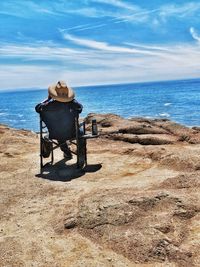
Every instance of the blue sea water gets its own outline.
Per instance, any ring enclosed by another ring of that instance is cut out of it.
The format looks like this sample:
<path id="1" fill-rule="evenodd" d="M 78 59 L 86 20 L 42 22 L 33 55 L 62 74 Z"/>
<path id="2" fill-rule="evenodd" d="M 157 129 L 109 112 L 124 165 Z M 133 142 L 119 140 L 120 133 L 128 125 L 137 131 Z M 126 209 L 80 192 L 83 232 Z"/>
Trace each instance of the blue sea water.
<path id="1" fill-rule="evenodd" d="M 85 106 L 83 112 L 80 116 L 84 117 L 90 112 L 98 113 L 114 113 L 122 116 L 126 118 L 137 117 L 160 118 L 166 118 L 188 126 L 200 126 L 200 79 L 194 79 L 190 80 L 157 82 L 111 85 L 82 87 L 74 88 L 76 95 L 76 99 Z M 47 95 L 47 90 L 26 90 L 6 91 L 0 92 L 0 122 L 16 128 L 22 128 L 37 131 L 39 130 L 39 120 L 38 115 L 34 110 L 35 105 L 45 99 Z"/>

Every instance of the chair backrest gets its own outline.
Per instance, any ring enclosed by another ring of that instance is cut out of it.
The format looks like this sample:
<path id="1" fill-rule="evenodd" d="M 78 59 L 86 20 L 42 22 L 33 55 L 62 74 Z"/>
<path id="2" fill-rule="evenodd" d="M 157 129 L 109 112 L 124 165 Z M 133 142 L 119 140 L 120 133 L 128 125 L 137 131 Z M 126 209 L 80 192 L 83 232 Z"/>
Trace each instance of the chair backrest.
<path id="1" fill-rule="evenodd" d="M 65 141 L 75 137 L 76 133 L 75 121 L 78 115 L 77 111 L 75 111 L 72 107 L 70 103 L 64 103 L 55 101 L 51 103 L 49 103 L 46 107 L 45 105 L 40 113 L 40 115 L 42 120 L 46 125 L 48 129 L 49 133 L 49 138 L 54 139 L 61 141 Z"/>

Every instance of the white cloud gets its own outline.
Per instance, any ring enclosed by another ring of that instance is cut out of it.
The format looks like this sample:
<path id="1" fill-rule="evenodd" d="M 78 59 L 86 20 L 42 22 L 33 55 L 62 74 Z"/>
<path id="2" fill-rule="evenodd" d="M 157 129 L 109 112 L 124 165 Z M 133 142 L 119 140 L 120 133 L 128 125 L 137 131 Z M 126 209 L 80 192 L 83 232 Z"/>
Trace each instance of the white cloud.
<path id="1" fill-rule="evenodd" d="M 77 30 L 86 28 L 92 25 L 90 24 L 83 24 L 79 25 L 67 28 L 64 29 L 63 27 L 63 29 L 59 28 L 57 29 L 61 32 L 63 32 L 73 30 Z"/>
<path id="2" fill-rule="evenodd" d="M 68 7 L 67 5 L 63 5 L 62 9 L 62 13 L 79 15 L 92 18 L 104 18 L 106 19 L 105 24 L 108 24 L 115 20 L 121 20 L 121 22 L 123 22 L 122 20 L 136 22 L 142 22 L 146 21 L 147 15 L 155 11 L 153 10 L 147 10 L 140 7 L 140 6 L 127 3 L 125 1 L 115 0 L 86 0 L 88 1 L 83 1 L 81 6 Z M 106 4 L 112 6 L 112 9 L 108 8 L 109 9 L 105 8 L 106 7 L 100 4 Z M 99 6 L 95 6 L 94 3 L 99 3 L 100 5 Z M 100 26 L 96 25 L 95 27 L 102 27 Z M 93 25 L 91 24 L 91 29 Z M 86 5 L 83 4 L 84 2 Z"/>
<path id="3" fill-rule="evenodd" d="M 182 18 L 186 16 L 192 16 L 194 13 L 199 11 L 200 9 L 200 3 L 194 2 L 189 2 L 182 5 L 177 5 L 173 4 L 169 5 L 164 5 L 160 7 L 160 10 L 159 15 L 164 21 L 169 17 L 182 17 Z"/>
<path id="4" fill-rule="evenodd" d="M 1 66 L 0 73 L 0 78 L 2 82 L 1 87 L 0 89 L 25 88 L 32 88 L 34 87 L 45 88 L 49 83 L 54 82 L 55 76 L 59 76 L 59 71 L 56 71 L 55 68 L 41 66 L 21 65 L 8 65 L 4 64 L 2 69 L 2 67 Z"/>
<path id="5" fill-rule="evenodd" d="M 83 31 L 92 29 L 99 28 L 107 26 L 107 24 L 106 23 L 102 23 L 100 24 L 88 24 L 76 26 L 64 29 L 59 29 L 60 32 L 71 32 L 69 31 L 76 32 Z"/>
<path id="6" fill-rule="evenodd" d="M 192 45 L 148 45 L 124 42 L 123 44 L 117 46 L 105 42 L 82 38 L 66 33 L 66 29 L 59 29 L 61 35 L 66 41 L 66 47 L 58 47 L 54 42 L 38 42 L 33 45 L 29 43 L 22 45 L 0 43 L 0 54 L 3 59 L 8 59 L 15 63 L 0 68 L 0 76 L 2 88 L 33 87 L 42 87 L 46 84 L 61 79 L 68 80 L 73 85 L 80 85 L 102 83 L 109 83 L 141 81 L 193 77 L 199 76 L 200 66 L 200 52 L 198 46 Z M 200 37 L 192 26 L 189 31 L 195 40 L 200 41 Z M 71 49 L 67 47 L 67 42 L 71 42 L 79 47 Z M 81 29 L 89 25 L 80 25 L 75 29 Z"/>
<path id="7" fill-rule="evenodd" d="M 73 42 L 74 44 L 82 46 L 89 48 L 100 50 L 107 52 L 118 53 L 138 54 L 154 56 L 155 55 L 159 55 L 159 53 L 153 51 L 141 49 L 131 48 L 130 47 L 116 46 L 111 45 L 105 42 L 101 42 L 88 39 L 79 38 L 68 34 L 62 33 L 62 35 L 65 40 L 69 40 Z"/>
<path id="8" fill-rule="evenodd" d="M 84 29 L 83 27 L 81 30 L 85 30 L 99 27 L 103 27 L 112 23 L 122 23 L 126 22 L 133 23 L 149 23 L 149 26 L 157 27 L 161 25 L 162 22 L 166 22 L 170 17 L 177 17 L 181 18 L 194 16 L 196 12 L 200 12 L 200 3 L 193 2 L 189 2 L 184 4 L 166 4 L 159 6 L 155 9 L 144 9 L 139 6 L 130 4 L 124 1 L 114 0 L 89 0 L 86 2 L 90 3 L 95 2 L 95 3 L 104 4 L 110 5 L 115 7 L 119 7 L 119 10 L 114 10 L 112 11 L 108 9 L 103 8 L 103 6 L 99 8 L 93 6 L 89 6 L 85 7 L 81 6 L 77 9 L 64 9 L 63 12 L 68 13 L 80 14 L 80 15 L 88 17 L 99 18 L 106 17 L 110 17 L 110 19 L 105 20 L 103 24 L 101 23 L 95 25 L 91 24 Z"/>
<path id="9" fill-rule="evenodd" d="M 124 42 L 124 44 L 134 47 L 136 47 L 142 49 L 146 49 L 150 51 L 159 51 L 174 52 L 169 48 L 168 47 L 161 45 L 163 46 L 150 45 L 138 44 L 134 43 Z"/>
<path id="10" fill-rule="evenodd" d="M 150 15 L 157 12 L 158 11 L 160 10 L 158 9 L 154 9 L 152 10 L 140 10 L 134 13 L 127 15 L 122 15 L 115 19 L 117 21 L 114 23 L 132 22 L 133 23 L 144 23 L 150 20 L 151 16 Z"/>
<path id="11" fill-rule="evenodd" d="M 107 43 L 94 41 L 94 40 L 81 39 L 76 37 L 67 35 L 67 40 L 71 39 L 75 43 L 86 46 L 87 49 L 75 49 L 41 46 L 35 47 L 27 46 L 5 45 L 1 44 L 1 51 L 2 57 L 13 59 L 19 59 L 16 64 L 4 65 L 0 69 L 1 89 L 10 88 L 17 88 L 38 87 L 45 88 L 51 83 L 60 79 L 67 80 L 73 86 L 91 84 L 101 84 L 130 82 L 156 80 L 160 80 L 198 77 L 200 72 L 200 55 L 199 46 L 182 44 L 178 46 L 174 45 L 168 46 L 159 45 L 155 46 L 139 44 L 129 43 L 129 47 L 113 46 Z M 40 59 L 46 59 L 43 63 L 36 63 Z"/>
<path id="12" fill-rule="evenodd" d="M 92 2 L 101 3 L 114 6 L 115 7 L 117 7 L 125 9 L 137 11 L 139 9 L 140 9 L 138 6 L 129 4 L 124 1 L 116 0 L 89 0 Z"/>
<path id="13" fill-rule="evenodd" d="M 200 44 L 200 36 L 197 32 L 192 26 L 190 29 L 190 32 L 194 40 L 198 41 Z"/>
<path id="14" fill-rule="evenodd" d="M 4 65 L 0 70 L 1 89 L 12 88 L 31 88 L 35 87 L 42 88 L 47 88 L 48 85 L 55 82 L 60 79 L 65 80 L 72 86 L 116 83 L 121 83 L 160 80 L 188 78 L 192 78 L 199 77 L 200 67 L 200 54 L 195 53 L 190 55 L 187 51 L 180 51 L 179 47 L 179 54 L 175 60 L 168 59 L 168 60 L 159 57 L 155 57 L 154 60 L 148 57 L 135 58 L 128 56 L 120 55 L 116 56 L 111 55 L 108 59 L 107 56 L 94 56 L 87 59 L 91 65 L 91 69 L 86 68 L 82 70 L 72 70 L 66 66 L 53 66 L 49 67 L 45 66 L 15 65 Z M 102 68 L 96 68 L 96 66 L 102 66 Z M 74 60 L 78 61 L 78 57 Z"/>
<path id="15" fill-rule="evenodd" d="M 4 44 L 6 45 L 1 44 L 0 49 L 0 54 L 2 58 L 8 58 L 12 59 L 16 58 L 20 58 L 24 60 L 30 60 L 28 61 L 37 60 L 52 60 L 63 59 L 66 57 L 72 57 L 73 59 L 74 54 L 78 54 L 79 55 L 83 53 L 83 52 L 78 50 L 67 48 L 58 47 L 52 46 L 46 46 L 45 47 L 43 43 L 38 42 L 38 45 L 33 46 L 29 45 L 22 45 Z"/>
<path id="16" fill-rule="evenodd" d="M 29 1 L 21 1 L 11 0 L 13 1 L 7 0 L 6 3 L 0 2 L 0 14 L 8 15 L 17 17 L 22 18 L 30 19 L 30 17 L 35 17 L 37 12 L 38 13 L 53 15 L 57 15 L 56 16 L 60 15 L 60 13 L 55 11 L 54 10 L 53 6 L 51 5 L 44 7 L 43 8 L 41 4 L 36 4 L 35 2 Z"/>

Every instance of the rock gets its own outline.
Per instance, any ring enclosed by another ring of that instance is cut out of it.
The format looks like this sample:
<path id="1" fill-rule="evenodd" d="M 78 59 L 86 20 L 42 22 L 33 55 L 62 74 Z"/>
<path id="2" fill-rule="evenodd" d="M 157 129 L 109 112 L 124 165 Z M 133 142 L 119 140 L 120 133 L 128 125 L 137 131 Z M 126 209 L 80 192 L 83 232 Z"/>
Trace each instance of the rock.
<path id="1" fill-rule="evenodd" d="M 67 218 L 64 223 L 64 227 L 67 229 L 70 229 L 75 227 L 77 223 L 76 220 L 76 218 L 72 217 L 71 218 Z"/>
<path id="2" fill-rule="evenodd" d="M 122 133 L 117 134 L 113 133 L 108 136 L 108 138 L 114 140 L 118 140 L 131 143 L 138 143 L 144 145 L 157 145 L 172 144 L 176 142 L 178 138 L 164 134 L 155 134 L 157 135 L 150 134 L 146 135 L 142 134 L 138 135 L 126 134 L 120 134 Z"/>
<path id="3" fill-rule="evenodd" d="M 100 138 L 88 140 L 87 146 L 88 156 L 88 166 L 81 171 L 76 171 L 76 157 L 66 163 L 63 159 L 63 153 L 59 150 L 55 151 L 54 165 L 46 165 L 43 173 L 39 175 L 39 139 L 37 134 L 0 125 L 0 180 L 1 202 L 0 209 L 1 217 L 0 221 L 1 249 L 2 253 L 1 266 L 27 266 L 31 263 L 35 266 L 122 266 L 126 267 L 135 266 L 174 266 L 178 267 L 199 266 L 200 258 L 199 252 L 200 244 L 200 199 L 199 195 L 200 177 L 200 132 L 197 127 L 192 129 L 167 120 L 139 118 L 126 119 L 113 114 L 90 114 L 86 119 L 86 129 L 91 131 L 91 120 L 96 117 L 100 134 Z"/>
<path id="4" fill-rule="evenodd" d="M 132 143 L 139 143 L 145 145 L 155 145 L 172 144 L 177 141 L 182 142 L 187 142 L 193 144 L 200 144 L 200 132 L 192 128 L 188 128 L 184 126 L 168 120 L 164 119 L 149 119 L 139 118 L 125 119 L 117 115 L 113 114 L 97 114 L 91 113 L 86 117 L 85 121 L 87 125 L 87 130 L 91 130 L 91 122 L 94 118 L 97 120 L 98 128 L 102 136 L 106 136 L 114 140 L 119 140 Z"/>
<path id="5" fill-rule="evenodd" d="M 185 222 L 193 217 L 199 212 L 200 205 L 194 203 L 188 199 L 186 201 L 175 194 L 162 192 L 158 193 L 152 192 L 146 192 L 145 196 L 138 195 L 129 189 L 121 189 L 117 190 L 110 190 L 103 193 L 93 193 L 81 199 L 77 213 L 77 225 L 78 231 L 87 237 L 102 245 L 106 243 L 108 247 L 110 247 L 115 251 L 124 255 L 134 262 L 138 262 L 142 263 L 149 262 L 166 261 L 169 257 L 174 261 L 184 261 L 186 265 L 191 263 L 191 252 L 187 250 L 182 250 L 180 246 L 183 240 L 181 242 L 177 248 L 177 238 L 181 239 L 187 230 L 187 225 Z M 174 220 L 174 216 L 178 217 L 181 223 L 179 224 Z M 175 260 L 175 250 L 177 258 Z"/>

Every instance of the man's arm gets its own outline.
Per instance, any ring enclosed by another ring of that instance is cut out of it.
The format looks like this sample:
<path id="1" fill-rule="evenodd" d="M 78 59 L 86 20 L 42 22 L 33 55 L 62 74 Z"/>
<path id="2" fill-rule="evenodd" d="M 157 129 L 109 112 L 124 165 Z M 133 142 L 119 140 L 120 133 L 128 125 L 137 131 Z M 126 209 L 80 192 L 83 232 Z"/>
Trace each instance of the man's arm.
<path id="1" fill-rule="evenodd" d="M 76 100 L 74 99 L 72 102 L 72 108 L 79 113 L 81 113 L 83 108 L 82 104 L 81 104 Z"/>

